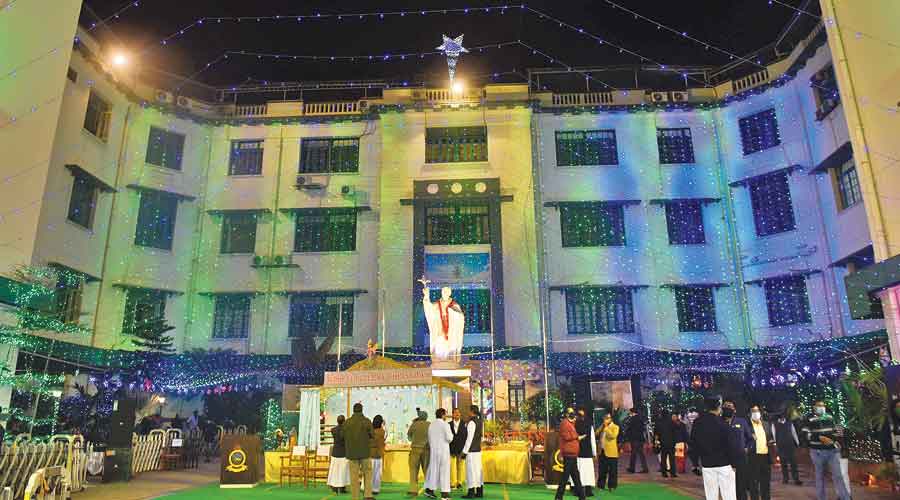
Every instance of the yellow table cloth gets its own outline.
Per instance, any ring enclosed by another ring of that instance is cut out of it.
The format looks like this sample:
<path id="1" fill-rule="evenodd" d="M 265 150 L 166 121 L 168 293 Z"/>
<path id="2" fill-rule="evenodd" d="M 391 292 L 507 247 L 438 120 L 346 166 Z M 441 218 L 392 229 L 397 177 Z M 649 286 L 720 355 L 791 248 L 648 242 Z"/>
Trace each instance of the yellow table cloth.
<path id="1" fill-rule="evenodd" d="M 527 445 L 521 446 L 514 443 L 508 443 L 498 447 L 482 450 L 483 479 L 487 483 L 528 484 L 530 480 L 531 467 L 529 454 Z M 408 462 L 409 450 L 404 448 L 386 449 L 383 465 L 382 481 L 388 483 L 409 483 L 409 471 Z M 288 451 L 271 451 L 265 453 L 265 482 L 278 482 L 281 466 L 281 457 L 289 455 Z M 424 476 L 420 474 L 420 484 L 424 483 Z"/>

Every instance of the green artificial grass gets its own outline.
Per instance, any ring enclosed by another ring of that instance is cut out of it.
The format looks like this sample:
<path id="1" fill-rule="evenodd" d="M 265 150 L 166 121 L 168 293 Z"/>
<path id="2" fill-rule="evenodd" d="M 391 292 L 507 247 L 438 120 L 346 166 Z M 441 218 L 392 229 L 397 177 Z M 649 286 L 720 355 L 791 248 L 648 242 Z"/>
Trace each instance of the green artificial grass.
<path id="1" fill-rule="evenodd" d="M 350 494 L 335 495 L 328 489 L 321 485 L 307 489 L 301 486 L 281 487 L 276 484 L 265 483 L 246 489 L 222 489 L 216 484 L 178 492 L 159 497 L 168 500 L 253 500 L 351 500 Z M 636 483 L 634 484 L 623 484 L 613 493 L 595 490 L 595 499 L 666 500 L 686 500 L 692 498 L 653 483 Z M 492 500 L 553 500 L 555 492 L 542 485 L 509 485 L 487 484 L 484 489 L 484 498 Z M 384 484 L 376 500 L 414 500 L 406 495 L 406 485 L 396 484 Z M 464 491 L 454 490 L 450 498 L 457 500 L 462 497 Z M 420 494 L 415 500 L 429 500 L 424 494 Z M 577 500 L 572 496 L 567 494 L 566 500 Z"/>

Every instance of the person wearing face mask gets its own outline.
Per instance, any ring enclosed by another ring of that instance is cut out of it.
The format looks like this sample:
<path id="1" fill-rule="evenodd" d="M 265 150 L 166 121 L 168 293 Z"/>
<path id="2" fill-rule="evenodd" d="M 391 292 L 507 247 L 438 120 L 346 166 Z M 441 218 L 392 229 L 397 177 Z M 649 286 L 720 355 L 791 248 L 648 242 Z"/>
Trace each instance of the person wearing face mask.
<path id="1" fill-rule="evenodd" d="M 567 484 L 570 477 L 573 479 L 575 493 L 579 498 L 579 500 L 585 500 L 584 493 L 577 465 L 577 459 L 579 452 L 579 443 L 588 436 L 578 434 L 575 427 L 576 413 L 573 408 L 567 408 L 565 416 L 560 423 L 559 430 L 559 452 L 563 459 L 564 465 L 555 496 L 556 500 L 563 500 Z"/>
<path id="2" fill-rule="evenodd" d="M 736 496 L 737 500 L 746 500 L 748 489 L 747 466 L 747 450 L 749 445 L 753 440 L 752 432 L 749 424 L 745 418 L 736 415 L 736 409 L 734 401 L 730 400 L 725 400 L 722 406 L 722 417 L 731 430 L 734 441 L 736 454 L 735 475 Z"/>
<path id="3" fill-rule="evenodd" d="M 611 493 L 617 488 L 618 466 L 618 461 L 619 453 L 618 446 L 619 426 L 614 423 L 612 417 L 612 413 L 607 413 L 604 418 L 601 429 L 599 429 L 601 450 L 600 455 L 599 475 L 598 488 L 602 490 L 607 488 Z"/>
<path id="4" fill-rule="evenodd" d="M 770 488 L 772 456 L 774 452 L 775 440 L 771 432 L 771 427 L 763 421 L 761 409 L 757 404 L 750 408 L 750 422 L 753 439 L 749 444 L 747 451 L 748 460 L 747 473 L 750 500 L 770 500 Z"/>
<path id="5" fill-rule="evenodd" d="M 691 407 L 686 414 L 683 421 L 686 431 L 685 435 L 689 437 L 691 434 L 694 421 L 698 418 L 699 414 L 696 408 Z M 692 471 L 695 475 L 700 476 L 698 457 L 693 449 L 693 445 L 688 438 L 687 449 L 687 455 L 692 465 Z"/>
<path id="6" fill-rule="evenodd" d="M 813 406 L 814 414 L 807 418 L 801 431 L 808 444 L 815 472 L 816 493 L 818 500 L 827 500 L 827 494 L 825 486 L 825 477 L 826 471 L 831 473 L 834 488 L 840 500 L 850 500 L 849 486 L 844 480 L 840 463 L 840 451 L 838 447 L 839 429 L 833 417 L 827 413 L 827 409 L 824 401 L 816 401 Z"/>
<path id="7" fill-rule="evenodd" d="M 694 447 L 700 462 L 706 500 L 718 500 L 721 493 L 722 500 L 735 500 L 736 495 L 734 466 L 737 454 L 733 434 L 728 426 L 720 416 L 722 410 L 720 398 L 713 396 L 709 396 L 704 399 L 705 412 L 697 418 L 693 424 L 690 440 Z"/>
<path id="8" fill-rule="evenodd" d="M 791 477 L 796 485 L 802 485 L 799 476 L 796 458 L 796 450 L 799 445 L 799 439 L 793 422 L 786 417 L 787 410 L 779 416 L 771 425 L 772 431 L 776 441 L 776 447 L 781 467 L 783 478 L 783 483 L 788 484 Z"/>

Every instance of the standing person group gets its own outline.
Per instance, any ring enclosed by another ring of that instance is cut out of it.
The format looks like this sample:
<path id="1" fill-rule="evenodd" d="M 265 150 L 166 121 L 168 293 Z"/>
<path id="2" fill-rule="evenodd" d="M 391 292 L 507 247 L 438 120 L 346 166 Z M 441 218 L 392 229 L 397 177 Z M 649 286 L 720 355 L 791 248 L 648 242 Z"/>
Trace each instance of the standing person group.
<path id="1" fill-rule="evenodd" d="M 337 417 L 337 425 L 331 429 L 334 441 L 331 452 L 331 462 L 327 482 L 335 493 L 346 493 L 349 484 L 352 500 L 360 500 L 360 491 L 362 486 L 363 500 L 372 500 L 380 489 L 382 462 L 385 446 L 384 419 L 378 414 L 373 421 L 364 416 L 362 403 L 354 403 L 352 416 L 347 420 L 342 414 Z"/>
<path id="2" fill-rule="evenodd" d="M 418 409 L 418 416 L 411 425 L 408 431 L 411 448 L 409 463 L 410 473 L 410 483 L 407 495 L 415 497 L 418 493 L 418 475 L 420 470 L 425 473 L 424 494 L 430 498 L 437 498 L 437 492 L 443 499 L 450 498 L 451 487 L 461 485 L 464 466 L 467 492 L 462 498 L 483 498 L 483 481 L 481 455 L 481 447 L 483 424 L 479 408 L 473 404 L 470 408 L 471 415 L 467 423 L 463 423 L 459 409 L 453 410 L 453 417 L 449 420 L 445 408 L 438 409 L 435 413 L 435 420 L 429 424 L 426 414 Z"/>
<path id="3" fill-rule="evenodd" d="M 660 450 L 660 469 L 663 477 L 677 477 L 677 471 L 675 451 L 678 444 L 685 444 L 688 438 L 685 427 L 677 413 L 664 413 L 654 428 L 655 438 Z"/>

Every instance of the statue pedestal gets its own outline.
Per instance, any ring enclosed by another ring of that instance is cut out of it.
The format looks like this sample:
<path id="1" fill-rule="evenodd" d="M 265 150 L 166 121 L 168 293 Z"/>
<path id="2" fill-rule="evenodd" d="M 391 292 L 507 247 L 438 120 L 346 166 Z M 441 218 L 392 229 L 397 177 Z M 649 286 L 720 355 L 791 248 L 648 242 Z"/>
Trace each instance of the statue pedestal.
<path id="1" fill-rule="evenodd" d="M 471 401 L 471 386 L 470 382 L 471 374 L 471 370 L 460 366 L 453 362 L 445 363 L 432 363 L 432 376 L 441 378 L 456 384 L 463 389 L 461 392 L 444 394 L 439 390 L 439 406 L 443 407 L 449 411 L 453 408 L 460 408 L 466 415 Z"/>

